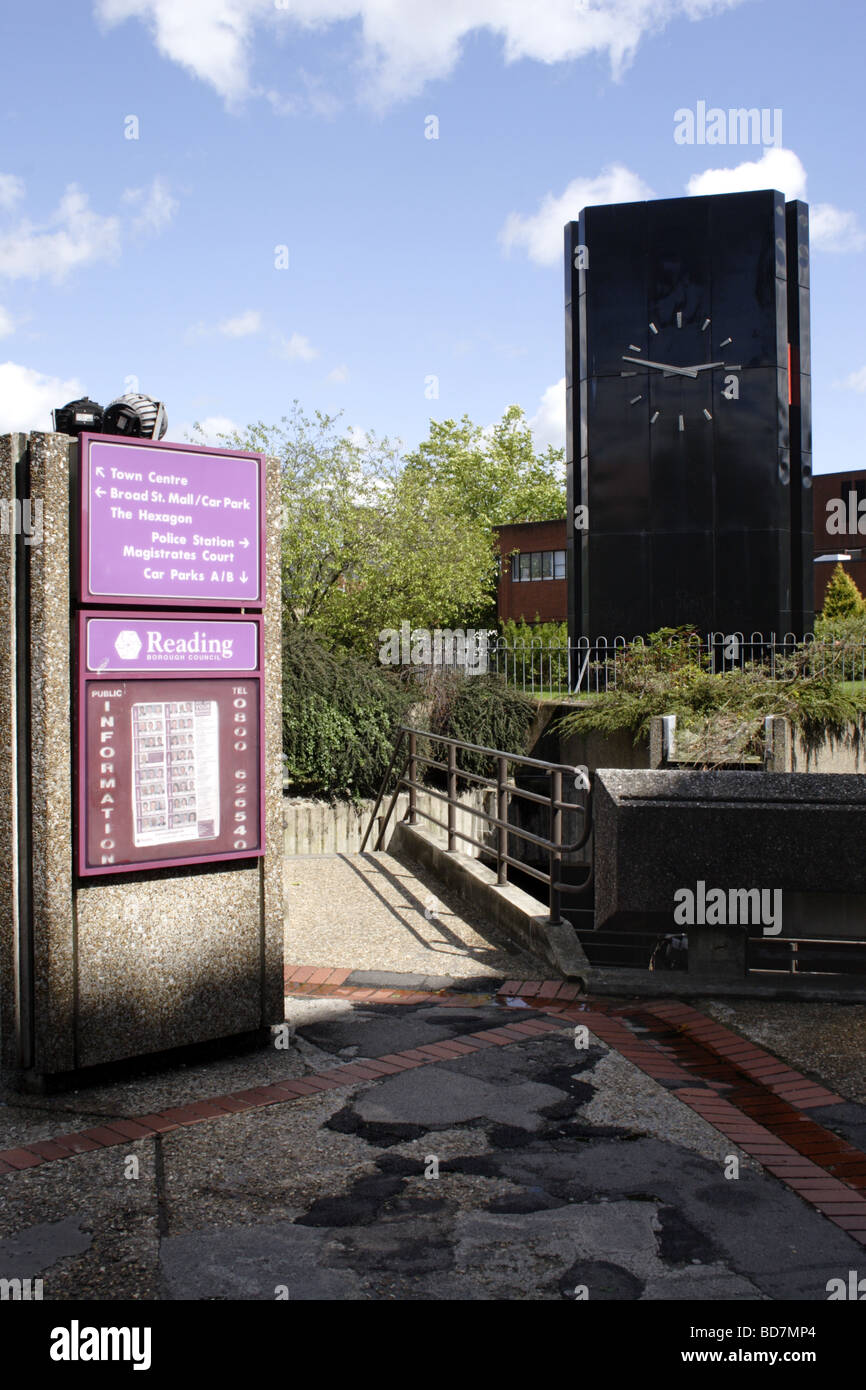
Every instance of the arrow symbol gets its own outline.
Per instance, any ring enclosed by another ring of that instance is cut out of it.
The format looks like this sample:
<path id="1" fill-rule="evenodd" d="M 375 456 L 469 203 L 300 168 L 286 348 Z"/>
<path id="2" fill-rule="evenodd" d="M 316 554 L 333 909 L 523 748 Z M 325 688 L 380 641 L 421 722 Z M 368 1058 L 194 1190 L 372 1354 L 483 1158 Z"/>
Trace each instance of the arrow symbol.
<path id="1" fill-rule="evenodd" d="M 248 579 L 248 575 L 247 575 L 246 571 L 243 571 L 240 576 L 240 580 L 242 583 L 246 583 Z"/>
<path id="2" fill-rule="evenodd" d="M 244 548 L 248 548 L 251 542 L 246 538 L 242 538 L 240 543 Z"/>
<path id="3" fill-rule="evenodd" d="M 106 490 L 98 487 L 95 490 L 97 497 L 101 497 L 106 494 Z"/>
<path id="4" fill-rule="evenodd" d="M 100 477 L 104 477 L 104 468 L 98 465 L 95 469 L 96 476 Z"/>

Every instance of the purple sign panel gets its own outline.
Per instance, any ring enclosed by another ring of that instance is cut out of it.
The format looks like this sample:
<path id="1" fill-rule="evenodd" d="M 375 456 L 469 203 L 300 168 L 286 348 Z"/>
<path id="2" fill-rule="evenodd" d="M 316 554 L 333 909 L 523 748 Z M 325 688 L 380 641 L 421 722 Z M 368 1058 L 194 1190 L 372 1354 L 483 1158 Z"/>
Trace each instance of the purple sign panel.
<path id="1" fill-rule="evenodd" d="M 83 653 L 83 669 L 86 674 L 129 672 L 189 673 L 253 672 L 259 668 L 260 618 L 216 619 L 209 613 L 191 615 L 176 619 L 152 612 L 144 615 L 131 613 L 79 614 L 81 649 Z"/>
<path id="2" fill-rule="evenodd" d="M 250 676 L 140 679 L 84 678 L 79 692 L 78 873 L 85 876 L 262 855 L 264 844 L 262 781 L 261 675 Z"/>
<path id="3" fill-rule="evenodd" d="M 81 602 L 135 602 L 232 607 L 261 606 L 264 596 L 264 455 L 149 441 L 82 435 L 80 441 L 82 516 L 81 555 Z"/>

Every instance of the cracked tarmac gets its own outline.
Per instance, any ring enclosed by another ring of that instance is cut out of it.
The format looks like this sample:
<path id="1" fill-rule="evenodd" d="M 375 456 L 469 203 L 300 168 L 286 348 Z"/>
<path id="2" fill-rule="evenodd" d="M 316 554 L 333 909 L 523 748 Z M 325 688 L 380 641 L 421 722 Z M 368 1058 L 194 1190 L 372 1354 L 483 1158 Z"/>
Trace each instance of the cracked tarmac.
<path id="1" fill-rule="evenodd" d="M 204 1123 L 6 1175 L 0 1189 L 0 1278 L 43 1278 L 45 1299 L 309 1300 L 826 1300 L 826 1282 L 862 1265 L 862 1247 L 637 1068 L 591 1035 L 589 1048 L 575 1050 L 572 1028 L 565 1028 L 504 1047 L 490 1047 L 411 1070 Z M 0 1111 L 0 1139 L 22 1142 L 75 1128 L 80 1115 L 133 1115 L 171 1100 L 220 1095 L 228 1086 L 303 1076 L 341 1061 L 375 1057 L 502 1024 L 504 1008 L 491 1002 L 471 1009 L 432 1004 L 399 1007 L 307 998 L 287 1001 L 287 1016 L 296 1029 L 293 1046 L 57 1097 L 13 1097 Z M 739 1160 L 739 1177 L 726 1178 L 732 1156 Z M 525 1008 L 520 1021 L 541 1016 Z"/>

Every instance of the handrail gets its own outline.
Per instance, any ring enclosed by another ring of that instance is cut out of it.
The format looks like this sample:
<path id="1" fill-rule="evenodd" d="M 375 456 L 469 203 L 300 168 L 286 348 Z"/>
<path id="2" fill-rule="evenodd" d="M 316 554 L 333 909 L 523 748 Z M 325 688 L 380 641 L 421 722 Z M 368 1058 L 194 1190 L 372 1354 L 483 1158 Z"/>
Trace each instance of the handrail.
<path id="1" fill-rule="evenodd" d="M 447 832 L 448 852 L 456 852 L 458 840 L 466 841 L 496 856 L 497 883 L 506 884 L 508 864 L 518 867 L 549 885 L 549 921 L 560 923 L 560 897 L 563 892 L 580 893 L 592 882 L 592 864 L 585 883 L 570 885 L 562 882 L 561 865 L 563 855 L 584 848 L 592 832 L 591 783 L 586 769 L 533 758 L 400 724 L 392 753 L 360 849 L 364 851 L 405 736 L 409 747 L 374 847 L 381 850 L 388 824 L 402 789 L 409 792 L 409 805 L 403 820 L 414 826 L 419 815 Z M 520 797 L 548 807 L 548 836 L 539 835 L 512 823 L 507 816 L 511 798 Z M 486 809 L 461 805 L 458 796 L 459 778 L 496 789 L 496 815 Z M 551 777 L 549 796 L 518 787 L 508 780 L 508 763 L 541 770 Z M 508 853 L 509 834 L 537 847 L 548 856 L 547 872 L 523 864 Z M 497 760 L 497 778 L 492 779 L 458 769 L 457 751 L 479 753 Z M 495 847 L 455 828 L 458 809 L 468 812 L 496 832 Z M 425 787 L 418 777 L 418 763 L 437 769 L 445 775 L 447 792 Z M 584 823 L 581 835 L 574 842 L 563 843 L 562 832 L 563 814 L 582 814 Z M 448 746 L 447 764 L 418 753 L 418 738 Z M 447 821 L 443 821 L 417 805 L 420 791 L 447 805 Z M 574 777 L 576 788 L 585 794 L 585 803 L 563 801 L 563 774 Z"/>
<path id="2" fill-rule="evenodd" d="M 453 744 L 467 751 L 480 753 L 495 757 L 505 756 L 508 761 L 528 766 L 534 766 L 546 771 L 554 769 L 574 775 L 576 770 L 572 765 L 559 764 L 531 758 L 527 756 L 479 745 L 475 745 L 456 738 L 429 731 L 401 725 L 400 730 L 429 739 L 433 742 Z M 470 777 L 472 774 L 461 774 Z"/>
<path id="3" fill-rule="evenodd" d="M 388 767 L 380 787 L 369 823 L 360 847 L 360 853 L 364 852 L 373 823 L 381 805 L 388 779 L 391 775 L 400 745 L 405 731 L 403 726 L 399 726 Z"/>

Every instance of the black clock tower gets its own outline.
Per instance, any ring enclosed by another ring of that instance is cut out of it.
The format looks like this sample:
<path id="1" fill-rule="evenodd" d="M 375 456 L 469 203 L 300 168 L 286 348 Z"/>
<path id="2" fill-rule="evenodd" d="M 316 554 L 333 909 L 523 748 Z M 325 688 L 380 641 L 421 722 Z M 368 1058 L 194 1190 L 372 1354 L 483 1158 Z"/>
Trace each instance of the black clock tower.
<path id="1" fill-rule="evenodd" d="M 646 634 L 660 627 L 691 623 L 704 632 L 801 636 L 812 624 L 811 424 L 810 397 L 808 208 L 768 191 L 590 207 L 566 227 L 566 364 L 569 515 L 570 631 L 572 638 Z"/>

